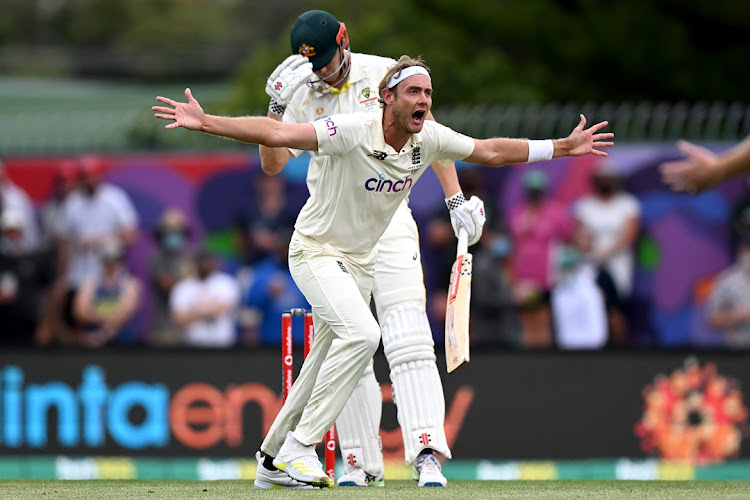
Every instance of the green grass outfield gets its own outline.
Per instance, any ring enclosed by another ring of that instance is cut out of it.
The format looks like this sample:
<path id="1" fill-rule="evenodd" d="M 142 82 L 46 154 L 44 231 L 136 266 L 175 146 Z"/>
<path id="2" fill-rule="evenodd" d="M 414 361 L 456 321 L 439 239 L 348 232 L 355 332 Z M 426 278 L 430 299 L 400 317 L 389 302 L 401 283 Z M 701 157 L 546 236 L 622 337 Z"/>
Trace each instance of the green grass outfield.
<path id="1" fill-rule="evenodd" d="M 750 482 L 734 481 L 624 481 L 620 480 L 596 481 L 450 481 L 448 488 L 418 488 L 414 481 L 389 481 L 384 488 L 332 488 L 324 490 L 255 490 L 250 481 L 173 481 L 151 480 L 89 480 L 85 481 L 39 480 L 0 481 L 0 499 L 24 500 L 29 499 L 79 499 L 83 500 L 98 499 L 115 500 L 122 499 L 175 500 L 206 499 L 214 500 L 223 499 L 281 498 L 374 499 L 428 499 L 432 500 L 495 499 L 543 499 L 547 500 L 588 499 L 647 499 L 652 500 L 669 499 L 682 500 L 699 499 L 703 500 L 750 499 Z"/>

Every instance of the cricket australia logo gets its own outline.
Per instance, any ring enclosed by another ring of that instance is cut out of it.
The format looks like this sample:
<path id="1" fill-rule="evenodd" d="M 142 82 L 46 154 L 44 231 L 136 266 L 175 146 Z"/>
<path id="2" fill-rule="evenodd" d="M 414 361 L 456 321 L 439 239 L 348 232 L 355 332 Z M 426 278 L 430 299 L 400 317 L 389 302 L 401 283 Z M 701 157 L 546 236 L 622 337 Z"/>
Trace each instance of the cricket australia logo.
<path id="1" fill-rule="evenodd" d="M 366 87 L 366 88 L 361 91 L 363 92 L 361 92 L 364 98 L 369 98 L 371 94 L 371 91 L 369 87 Z"/>
<path id="2" fill-rule="evenodd" d="M 312 46 L 307 46 L 309 45 L 303 43 L 300 47 L 298 51 L 300 55 L 307 57 L 311 57 L 316 55 L 315 48 Z"/>
<path id="3" fill-rule="evenodd" d="M 412 151 L 412 156 L 411 161 L 412 159 L 412 165 L 411 169 L 415 169 L 416 168 L 421 167 L 422 163 L 421 151 L 421 147 L 416 145 Z"/>
<path id="4" fill-rule="evenodd" d="M 373 157 L 378 160 L 382 161 L 386 159 L 387 157 L 387 153 L 379 151 L 373 150 L 373 152 L 368 154 L 367 156 L 369 156 Z"/>

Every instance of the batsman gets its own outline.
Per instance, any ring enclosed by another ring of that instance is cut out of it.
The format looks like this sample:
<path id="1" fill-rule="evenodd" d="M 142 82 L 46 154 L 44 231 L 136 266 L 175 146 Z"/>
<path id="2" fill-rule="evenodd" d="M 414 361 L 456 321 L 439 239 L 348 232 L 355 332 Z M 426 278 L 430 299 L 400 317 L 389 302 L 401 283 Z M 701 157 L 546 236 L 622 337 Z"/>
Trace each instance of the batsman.
<path id="1" fill-rule="evenodd" d="M 406 463 L 414 464 L 414 476 L 420 486 L 446 486 L 446 481 L 434 453 L 452 458 L 444 430 L 445 405 L 442 385 L 436 362 L 433 338 L 425 310 L 425 294 L 417 228 L 406 198 L 401 204 L 377 245 L 373 294 L 385 354 L 388 361 L 399 425 L 402 431 Z M 307 123 L 335 114 L 362 112 L 380 113 L 377 87 L 388 69 L 397 62 L 393 59 L 351 52 L 345 25 L 328 12 L 313 10 L 302 14 L 293 25 L 290 36 L 292 53 L 269 77 L 265 91 L 271 96 L 268 118 L 289 123 Z M 339 486 L 382 486 L 384 465 L 379 435 L 382 406 L 382 394 L 371 361 L 336 423 L 337 432 L 346 473 L 338 479 Z M 485 219 L 483 202 L 475 196 L 466 201 L 461 192 L 454 164 L 434 169 L 444 190 L 454 230 L 466 228 L 471 245 L 480 239 Z M 271 176 L 281 172 L 292 155 L 296 157 L 303 151 L 284 148 L 269 148 L 260 146 L 263 171 Z M 319 157 L 312 156 L 306 181 L 311 193 L 315 193 L 320 167 Z M 259 474 L 271 476 L 259 466 Z M 256 481 L 256 486 L 264 486 L 264 481 Z"/>

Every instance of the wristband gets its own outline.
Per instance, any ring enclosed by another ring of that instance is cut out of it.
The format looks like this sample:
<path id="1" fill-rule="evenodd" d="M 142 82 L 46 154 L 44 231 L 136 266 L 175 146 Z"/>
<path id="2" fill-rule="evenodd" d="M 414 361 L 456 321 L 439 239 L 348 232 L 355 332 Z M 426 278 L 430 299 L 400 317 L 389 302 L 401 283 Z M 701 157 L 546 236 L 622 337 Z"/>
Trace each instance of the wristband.
<path id="1" fill-rule="evenodd" d="M 450 197 L 445 199 L 445 202 L 449 210 L 453 210 L 457 208 L 466 203 L 466 199 L 460 190 L 458 193 Z"/>
<path id="2" fill-rule="evenodd" d="M 279 104 L 272 98 L 269 103 L 269 111 L 274 114 L 281 116 L 284 114 L 286 107 Z"/>
<path id="3" fill-rule="evenodd" d="M 550 138 L 546 140 L 527 140 L 529 148 L 527 163 L 551 160 L 554 153 L 554 147 L 553 142 Z"/>

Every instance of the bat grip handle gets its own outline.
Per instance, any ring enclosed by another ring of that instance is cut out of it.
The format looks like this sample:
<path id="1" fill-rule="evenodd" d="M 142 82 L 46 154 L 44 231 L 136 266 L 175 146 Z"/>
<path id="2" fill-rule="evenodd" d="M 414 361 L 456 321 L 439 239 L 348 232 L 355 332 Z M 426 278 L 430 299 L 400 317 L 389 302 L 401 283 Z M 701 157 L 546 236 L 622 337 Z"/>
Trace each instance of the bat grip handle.
<path id="1" fill-rule="evenodd" d="M 457 255 L 458 256 L 468 253 L 468 233 L 465 228 L 461 227 L 460 226 L 458 234 Z"/>

